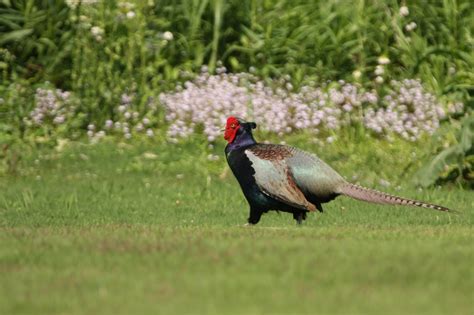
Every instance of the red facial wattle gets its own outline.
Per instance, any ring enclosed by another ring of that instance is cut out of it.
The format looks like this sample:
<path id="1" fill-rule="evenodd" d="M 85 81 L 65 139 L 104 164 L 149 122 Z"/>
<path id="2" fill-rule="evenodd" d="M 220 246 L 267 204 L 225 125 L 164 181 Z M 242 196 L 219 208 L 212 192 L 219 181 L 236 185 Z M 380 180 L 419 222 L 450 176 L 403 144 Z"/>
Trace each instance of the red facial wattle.
<path id="1" fill-rule="evenodd" d="M 239 127 L 239 123 L 238 119 L 232 116 L 228 118 L 227 121 L 224 134 L 224 139 L 229 142 L 227 143 L 232 143 L 234 140 L 237 134 Z"/>

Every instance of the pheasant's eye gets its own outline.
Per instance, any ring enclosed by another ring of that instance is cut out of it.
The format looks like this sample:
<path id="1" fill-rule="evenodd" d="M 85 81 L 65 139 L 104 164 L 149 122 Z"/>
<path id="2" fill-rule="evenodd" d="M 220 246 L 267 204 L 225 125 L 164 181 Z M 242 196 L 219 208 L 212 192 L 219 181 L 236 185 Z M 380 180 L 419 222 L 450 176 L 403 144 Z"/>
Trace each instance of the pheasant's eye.
<path id="1" fill-rule="evenodd" d="M 233 122 L 231 125 L 231 128 L 235 128 L 236 126 Z"/>

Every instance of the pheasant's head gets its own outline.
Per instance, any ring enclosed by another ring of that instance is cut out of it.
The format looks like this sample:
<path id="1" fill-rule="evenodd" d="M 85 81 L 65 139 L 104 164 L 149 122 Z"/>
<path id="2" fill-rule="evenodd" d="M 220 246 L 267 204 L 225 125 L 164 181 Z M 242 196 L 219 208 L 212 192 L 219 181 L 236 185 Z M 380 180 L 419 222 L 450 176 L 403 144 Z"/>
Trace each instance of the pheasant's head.
<path id="1" fill-rule="evenodd" d="M 242 133 L 246 131 L 250 134 L 252 129 L 256 128 L 256 123 L 252 122 L 246 122 L 245 120 L 231 116 L 229 117 L 228 117 L 225 129 L 224 135 L 224 139 L 228 141 L 228 143 L 232 143 L 235 139 L 237 135 Z"/>

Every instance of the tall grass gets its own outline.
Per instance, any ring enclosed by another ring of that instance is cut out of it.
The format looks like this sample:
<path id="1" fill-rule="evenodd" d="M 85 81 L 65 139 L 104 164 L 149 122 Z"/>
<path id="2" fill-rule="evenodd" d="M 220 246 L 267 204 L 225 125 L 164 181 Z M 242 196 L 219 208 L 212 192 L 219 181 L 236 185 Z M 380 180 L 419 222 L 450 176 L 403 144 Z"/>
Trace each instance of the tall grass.
<path id="1" fill-rule="evenodd" d="M 17 77 L 30 78 L 41 81 L 46 77 L 50 80 L 59 81 L 69 74 L 67 66 L 71 51 L 72 38 L 70 30 L 69 11 L 63 0 L 48 1 L 44 0 L 37 1 L 31 0 L 18 0 L 16 1 L 1 1 L 0 6 L 0 69 L 3 73 L 3 83 Z"/>
<path id="2" fill-rule="evenodd" d="M 349 78 L 353 70 L 360 70 L 364 76 L 371 78 L 378 56 L 387 55 L 391 61 L 391 76 L 400 77 L 410 77 L 421 76 L 423 80 L 442 92 L 447 87 L 442 78 L 447 77 L 449 67 L 454 67 L 458 76 L 457 82 L 466 84 L 462 77 L 473 62 L 472 47 L 472 21 L 472 12 L 469 1 L 451 1 L 437 2 L 411 1 L 409 5 L 410 14 L 404 17 L 399 14 L 399 6 L 397 1 L 354 1 L 349 5 L 343 1 L 279 1 L 276 6 L 261 6 L 255 11 L 264 13 L 258 15 L 251 29 L 245 31 L 241 41 L 246 45 L 241 45 L 252 52 L 251 63 L 262 64 L 264 73 L 290 72 L 297 79 L 309 74 L 319 79 Z M 408 31 L 404 28 L 411 22 L 416 22 L 416 30 Z M 443 82 L 439 87 L 434 82 Z"/>
<path id="3" fill-rule="evenodd" d="M 218 59 L 235 71 L 247 70 L 252 65 L 263 75 L 290 74 L 297 81 L 307 75 L 319 80 L 350 78 L 354 70 L 361 70 L 364 76 L 371 78 L 378 57 L 385 54 L 392 61 L 391 75 L 398 78 L 420 76 L 440 92 L 472 89 L 472 74 L 469 70 L 473 63 L 473 49 L 472 29 L 474 17 L 469 0 L 412 1 L 408 4 L 409 15 L 401 16 L 399 1 L 375 1 L 359 0 L 348 3 L 340 0 L 314 1 L 299 0 L 249 1 L 192 0 L 188 1 L 155 0 L 151 1 L 101 1 L 92 5 L 84 4 L 68 11 L 62 1 L 50 2 L 20 1 L 1 5 L 0 41 L 10 52 L 15 54 L 17 66 L 26 66 L 27 59 L 49 47 L 55 47 L 63 37 L 75 46 L 70 53 L 72 64 L 62 62 L 62 68 L 73 70 L 64 80 L 76 89 L 97 86 L 98 92 L 105 88 L 100 84 L 106 75 L 107 81 L 117 83 L 133 79 L 137 84 L 150 83 L 152 75 L 175 80 L 177 75 L 169 67 L 195 70 L 205 63 L 213 69 Z M 164 47 L 159 45 L 157 35 L 165 31 L 175 33 L 174 40 Z M 101 26 L 105 31 L 102 42 L 98 43 L 89 35 L 91 26 Z M 65 62 L 54 50 L 49 50 L 48 56 Z M 416 29 L 409 31 L 405 27 L 412 22 L 416 23 Z M 126 18 L 129 11 L 135 12 L 134 18 Z M 450 66 L 456 70 L 447 77 Z M 97 75 L 91 83 L 91 75 Z"/>

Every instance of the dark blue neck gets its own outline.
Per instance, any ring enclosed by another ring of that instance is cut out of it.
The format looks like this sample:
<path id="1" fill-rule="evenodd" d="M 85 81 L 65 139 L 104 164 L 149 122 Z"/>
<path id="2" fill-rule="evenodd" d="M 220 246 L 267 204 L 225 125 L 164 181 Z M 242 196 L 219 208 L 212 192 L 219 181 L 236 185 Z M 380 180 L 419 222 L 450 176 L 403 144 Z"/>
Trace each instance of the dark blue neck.
<path id="1" fill-rule="evenodd" d="M 247 147 L 257 143 L 253 136 L 251 132 L 243 128 L 241 128 L 237 134 L 233 142 L 228 144 L 226 147 L 225 152 L 227 153 L 236 150 L 240 148 Z"/>

